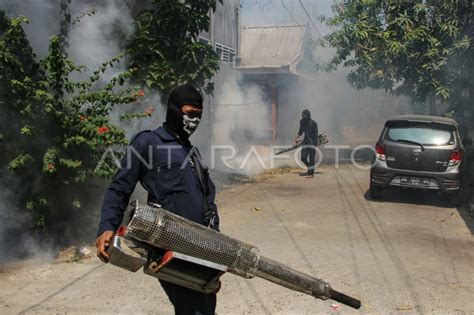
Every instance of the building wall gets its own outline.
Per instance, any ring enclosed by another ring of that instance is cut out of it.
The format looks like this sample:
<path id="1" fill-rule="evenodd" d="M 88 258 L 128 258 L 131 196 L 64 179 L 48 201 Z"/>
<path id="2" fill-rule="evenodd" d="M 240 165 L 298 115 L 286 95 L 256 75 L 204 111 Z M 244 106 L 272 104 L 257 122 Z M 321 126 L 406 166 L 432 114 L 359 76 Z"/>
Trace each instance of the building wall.
<path id="1" fill-rule="evenodd" d="M 240 0 L 225 0 L 222 4 L 217 0 L 216 11 L 211 16 L 210 32 L 203 32 L 201 36 L 210 40 L 211 45 L 215 46 L 216 42 L 232 48 L 237 51 L 238 47 L 238 32 L 240 28 L 239 14 L 240 10 Z"/>

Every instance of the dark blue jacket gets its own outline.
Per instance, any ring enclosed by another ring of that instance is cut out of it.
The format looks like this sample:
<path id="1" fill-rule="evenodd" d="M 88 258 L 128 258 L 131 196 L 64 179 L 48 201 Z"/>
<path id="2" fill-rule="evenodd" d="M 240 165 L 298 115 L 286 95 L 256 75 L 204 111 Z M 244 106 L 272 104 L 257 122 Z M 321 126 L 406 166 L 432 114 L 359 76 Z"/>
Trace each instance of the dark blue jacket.
<path id="1" fill-rule="evenodd" d="M 200 224 L 205 224 L 204 214 L 208 205 L 217 215 L 217 208 L 215 204 L 215 187 L 210 178 L 206 168 L 204 172 L 204 177 L 207 182 L 207 189 L 205 195 L 198 177 L 187 159 L 190 149 L 182 145 L 162 126 L 154 130 L 141 132 L 132 140 L 125 156 L 122 161 L 121 167 L 116 174 L 105 194 L 101 210 L 101 219 L 99 224 L 98 235 L 108 230 L 115 231 L 122 222 L 123 214 L 128 205 L 130 197 L 138 181 L 148 193 L 148 201 L 160 204 L 163 208 Z M 218 229 L 218 216 L 215 225 Z"/>

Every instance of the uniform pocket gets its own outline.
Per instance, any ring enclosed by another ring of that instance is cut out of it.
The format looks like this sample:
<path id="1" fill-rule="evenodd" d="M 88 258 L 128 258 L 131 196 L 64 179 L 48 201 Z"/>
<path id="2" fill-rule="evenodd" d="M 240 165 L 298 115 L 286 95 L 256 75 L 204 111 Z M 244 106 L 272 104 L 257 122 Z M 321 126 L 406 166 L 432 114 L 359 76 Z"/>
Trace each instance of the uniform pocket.
<path id="1" fill-rule="evenodd" d="M 157 168 L 158 177 L 157 188 L 161 195 L 164 196 L 174 193 L 182 192 L 186 192 L 187 188 L 185 178 L 185 170 L 181 169 L 181 165 L 171 165 L 171 167 L 166 166 Z"/>

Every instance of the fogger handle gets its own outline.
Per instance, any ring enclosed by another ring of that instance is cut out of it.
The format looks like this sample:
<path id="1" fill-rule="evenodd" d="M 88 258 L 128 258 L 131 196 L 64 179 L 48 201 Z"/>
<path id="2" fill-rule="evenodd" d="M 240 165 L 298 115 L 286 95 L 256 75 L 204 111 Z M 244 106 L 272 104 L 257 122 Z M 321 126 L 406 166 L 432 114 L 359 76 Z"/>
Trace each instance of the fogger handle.
<path id="1" fill-rule="evenodd" d="M 339 292 L 331 289 L 330 292 L 330 299 L 341 303 L 356 309 L 359 309 L 361 306 L 361 301 L 359 300 Z"/>

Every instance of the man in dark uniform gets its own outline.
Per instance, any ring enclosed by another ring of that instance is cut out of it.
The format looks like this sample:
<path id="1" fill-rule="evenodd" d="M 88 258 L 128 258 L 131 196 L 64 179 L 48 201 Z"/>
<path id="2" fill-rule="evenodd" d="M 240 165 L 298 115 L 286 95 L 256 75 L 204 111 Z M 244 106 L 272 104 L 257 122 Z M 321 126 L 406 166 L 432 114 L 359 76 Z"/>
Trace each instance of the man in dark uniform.
<path id="1" fill-rule="evenodd" d="M 215 187 L 209 177 L 208 171 L 196 148 L 191 145 L 189 137 L 196 129 L 201 119 L 203 100 L 199 92 L 193 87 L 189 85 L 182 85 L 173 90 L 168 99 L 166 121 L 163 126 L 151 131 L 146 131 L 139 133 L 133 138 L 122 162 L 122 166 L 113 179 L 105 195 L 101 210 L 101 218 L 96 241 L 98 257 L 105 262 L 109 261 L 106 248 L 110 243 L 112 236 L 122 221 L 123 215 L 135 186 L 139 181 L 148 193 L 148 202 L 160 204 L 163 208 L 193 221 L 218 230 L 219 220 L 215 203 Z M 164 281 L 159 281 L 174 306 L 176 314 L 214 314 L 216 305 L 216 294 L 204 294 Z"/>
<path id="2" fill-rule="evenodd" d="M 302 141 L 301 161 L 305 164 L 307 168 L 307 172 L 299 175 L 308 177 L 306 178 L 311 178 L 314 176 L 315 164 L 315 155 L 316 151 L 314 147 L 318 145 L 318 126 L 316 122 L 311 119 L 311 115 L 309 110 L 305 109 L 302 113 L 302 118 L 300 121 L 300 126 L 298 134 L 295 138 L 295 142 L 296 144 L 304 132 L 304 137 Z"/>

